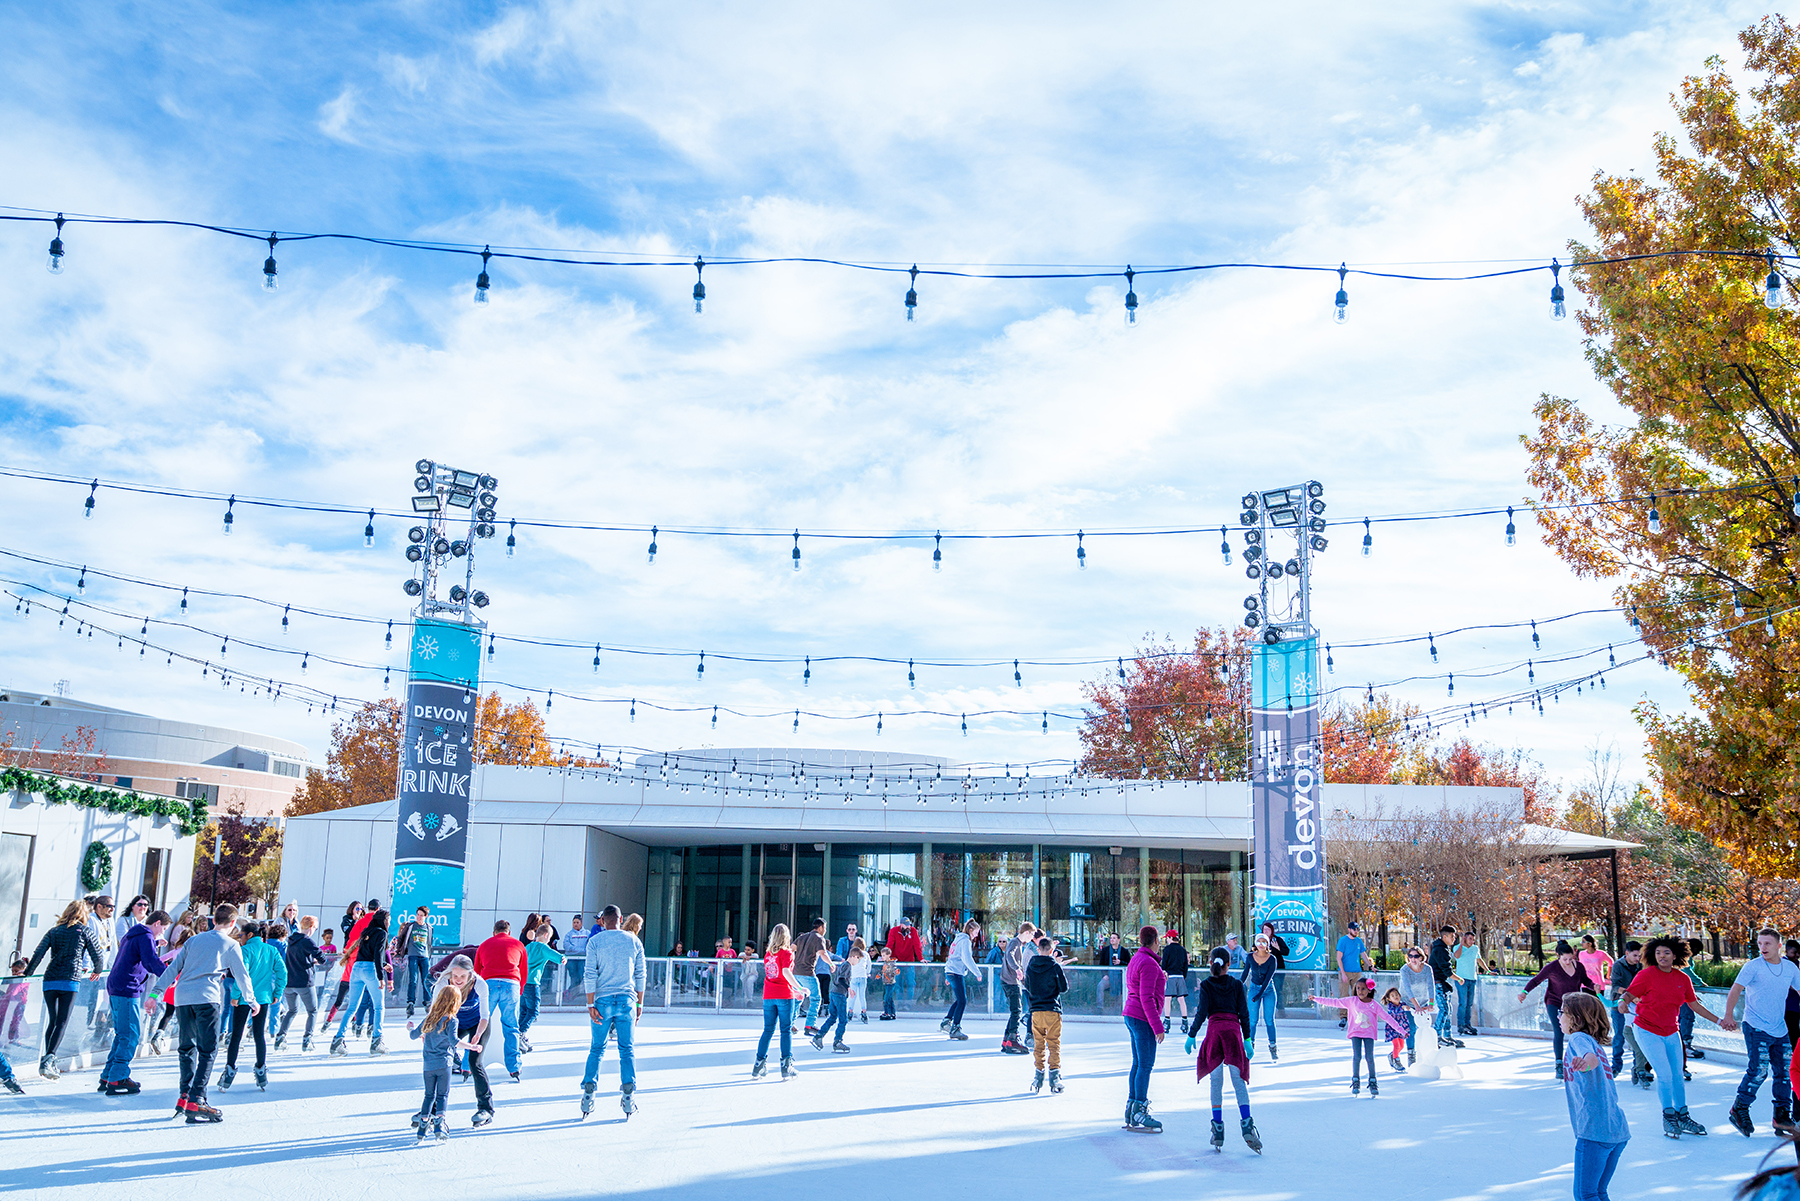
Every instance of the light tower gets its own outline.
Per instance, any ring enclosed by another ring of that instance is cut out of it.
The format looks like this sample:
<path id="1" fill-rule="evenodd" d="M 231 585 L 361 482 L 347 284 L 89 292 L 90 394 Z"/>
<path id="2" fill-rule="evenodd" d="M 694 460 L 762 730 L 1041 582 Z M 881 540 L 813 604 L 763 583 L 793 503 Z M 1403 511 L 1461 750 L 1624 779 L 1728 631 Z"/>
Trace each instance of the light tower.
<path id="1" fill-rule="evenodd" d="M 1240 520 L 1243 529 L 1245 572 L 1257 590 L 1244 599 L 1244 626 L 1261 636 L 1252 653 L 1250 786 L 1254 854 L 1254 905 L 1256 929 L 1270 921 L 1289 946 L 1288 965 L 1297 970 L 1324 970 L 1328 966 L 1325 855 L 1322 814 L 1320 809 L 1318 639 L 1310 611 L 1313 556 L 1327 549 L 1324 490 L 1317 480 L 1244 495 Z"/>
<path id="2" fill-rule="evenodd" d="M 476 614 L 490 603 L 486 593 L 473 587 L 474 550 L 479 542 L 495 537 L 498 481 L 492 476 L 419 459 L 415 465 L 413 510 L 424 522 L 409 529 L 405 557 L 415 568 L 402 587 L 415 600 L 404 719 L 396 789 L 398 796 L 392 908 L 397 921 L 410 919 L 423 907 L 432 926 L 434 946 L 460 946 L 469 801 L 483 621 Z M 454 578 L 460 561 L 463 578 L 440 595 L 442 581 Z"/>

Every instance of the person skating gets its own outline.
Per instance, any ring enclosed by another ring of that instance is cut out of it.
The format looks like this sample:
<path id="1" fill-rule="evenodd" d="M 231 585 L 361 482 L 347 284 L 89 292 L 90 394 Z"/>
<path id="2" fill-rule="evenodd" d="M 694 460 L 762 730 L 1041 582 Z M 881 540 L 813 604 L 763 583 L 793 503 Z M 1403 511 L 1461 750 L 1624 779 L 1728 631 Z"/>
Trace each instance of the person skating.
<path id="1" fill-rule="evenodd" d="M 1269 934 L 1258 932 L 1252 951 L 1244 963 L 1238 978 L 1245 987 L 1249 1006 L 1249 1024 L 1244 1033 L 1250 1056 L 1254 1054 L 1254 1045 L 1259 1015 L 1267 1031 L 1269 1058 L 1272 1063 L 1279 1059 L 1275 1021 L 1279 1000 L 1281 974 L 1279 968 L 1281 960 L 1274 951 Z"/>
<path id="2" fill-rule="evenodd" d="M 1404 1039 L 1397 1037 L 1392 1040 L 1389 1059 L 1390 1067 L 1397 1073 L 1403 1074 L 1414 1059 L 1414 1040 L 1416 1033 L 1416 1025 L 1399 987 L 1390 987 L 1382 994 L 1381 1003 L 1391 1019 L 1407 1031 Z M 1407 1051 L 1409 1058 L 1406 1064 L 1402 1063 L 1399 1056 L 1402 1049 Z"/>
<path id="3" fill-rule="evenodd" d="M 290 1024 L 299 1008 L 304 1008 L 306 1016 L 301 1043 L 301 1052 L 310 1050 L 317 1014 L 317 1005 L 313 973 L 325 963 L 325 956 L 311 935 L 316 926 L 316 919 L 309 915 L 299 918 L 299 928 L 289 934 L 284 951 L 284 960 L 287 978 L 284 994 L 284 1004 L 275 1041 L 275 1049 L 284 1049 Z"/>
<path id="4" fill-rule="evenodd" d="M 107 980 L 107 989 L 112 1015 L 113 1037 L 110 1052 L 102 1070 L 99 1090 L 110 1096 L 138 1094 L 142 1087 L 130 1077 L 130 1066 L 140 1040 L 144 993 L 149 983 L 161 975 L 168 964 L 157 954 L 156 943 L 170 924 L 170 915 L 164 911 L 158 910 L 147 914 L 144 922 L 129 927 L 121 941 Z"/>
<path id="5" fill-rule="evenodd" d="M 837 961 L 829 981 L 831 1015 L 833 1027 L 832 1053 L 847 1054 L 851 1049 L 843 1040 L 849 1017 L 849 1006 L 855 965 L 865 959 L 865 952 L 854 944 L 846 957 Z M 813 1038 L 814 1049 L 823 1049 L 824 1028 Z"/>
<path id="6" fill-rule="evenodd" d="M 1567 1040 L 1563 1077 L 1571 1125 L 1576 1138 L 1574 1161 L 1574 1194 L 1581 1201 L 1609 1201 L 1608 1186 L 1630 1135 L 1628 1123 L 1618 1103 L 1614 1077 L 1606 1061 L 1609 1024 L 1606 1007 L 1593 995 L 1569 994 L 1559 1012 L 1559 1022 Z"/>
<path id="7" fill-rule="evenodd" d="M 1615 1079 L 1622 1072 L 1624 1048 L 1628 1045 L 1632 1056 L 1631 1082 L 1647 1089 L 1653 1086 L 1654 1076 L 1638 1042 L 1632 1024 L 1618 1013 L 1619 1004 L 1627 988 L 1643 966 L 1643 949 L 1641 943 L 1631 940 L 1626 943 L 1625 954 L 1612 964 L 1608 1001 L 1612 1019 L 1611 1069 Z"/>
<path id="8" fill-rule="evenodd" d="M 636 1111 L 635 1082 L 634 1024 L 641 1019 L 644 992 L 647 984 L 647 968 L 643 947 L 636 935 L 620 928 L 621 913 L 618 907 L 610 904 L 600 912 L 600 932 L 591 935 L 587 945 L 584 984 L 592 1033 L 582 1084 L 582 1116 L 591 1112 L 600 1065 L 609 1035 L 616 1034 L 620 1059 L 621 1107 L 627 1118 Z"/>
<path id="9" fill-rule="evenodd" d="M 1451 1033 L 1454 1014 L 1455 991 L 1454 980 L 1454 962 L 1450 947 L 1456 942 L 1456 931 L 1454 927 L 1446 925 L 1440 928 L 1439 937 L 1430 945 L 1428 962 L 1435 979 L 1437 1010 L 1436 1027 L 1439 1047 L 1463 1048 L 1465 1044 Z"/>
<path id="10" fill-rule="evenodd" d="M 1475 1006 L 1479 974 L 1492 972 L 1492 968 L 1481 956 L 1475 932 L 1467 929 L 1461 936 L 1461 946 L 1454 951 L 1455 970 L 1458 992 L 1457 1034 L 1475 1037 L 1478 1033 L 1476 1026 L 1477 1015 Z M 1589 977 L 1597 991 L 1605 977 L 1590 974 Z"/>
<path id="11" fill-rule="evenodd" d="M 358 958 L 363 935 L 376 916 L 375 912 L 363 912 L 359 901 L 352 906 L 356 914 L 354 918 L 347 911 L 343 950 L 335 966 L 329 973 L 338 984 L 333 1004 L 328 1008 L 324 1023 L 327 1028 L 336 1020 L 338 1011 L 345 1006 L 352 984 L 352 973 Z M 354 1022 L 355 1009 L 350 1010 Z"/>
<path id="12" fill-rule="evenodd" d="M 226 903 L 215 906 L 212 929 L 185 940 L 157 982 L 157 988 L 173 987 L 179 1025 L 180 1093 L 176 1105 L 176 1116 L 185 1116 L 188 1124 L 222 1121 L 222 1112 L 207 1103 L 207 1085 L 217 1044 L 221 1013 L 226 1001 L 225 979 L 233 980 L 241 996 L 252 998 L 251 1011 L 261 1010 L 254 1000 L 255 990 L 238 943 L 229 936 L 236 914 L 236 906 Z"/>
<path id="13" fill-rule="evenodd" d="M 796 1009 L 802 1010 L 793 1017 L 795 1024 L 802 1026 L 805 1034 L 809 1038 L 817 1032 L 818 1012 L 827 1006 L 824 989 L 819 986 L 816 975 L 817 957 L 825 946 L 825 924 L 823 918 L 814 918 L 811 929 L 794 939 L 793 948 L 795 977 L 803 991 L 803 996 L 796 997 Z"/>
<path id="14" fill-rule="evenodd" d="M 471 1124 L 479 1128 L 494 1121 L 495 1110 L 493 1097 L 483 1057 L 490 1016 L 486 981 L 476 973 L 470 956 L 456 952 L 449 957 L 443 972 L 444 982 L 457 990 L 460 1000 L 456 1018 L 458 1046 L 466 1058 L 476 1094 L 477 1108 Z"/>
<path id="15" fill-rule="evenodd" d="M 429 957 L 432 938 L 432 929 L 427 906 L 418 906 L 410 920 L 403 924 L 394 939 L 393 956 L 397 974 L 404 974 L 404 984 L 397 978 L 395 982 L 396 988 L 405 987 L 406 1018 L 414 1017 L 415 997 L 418 1005 L 435 999 L 430 991 Z"/>
<path id="16" fill-rule="evenodd" d="M 1384 1026 L 1403 1040 L 1405 1032 L 1373 998 L 1373 983 L 1365 977 L 1352 982 L 1352 996 L 1345 998 L 1329 998 L 1314 996 L 1310 999 L 1316 1004 L 1345 1011 L 1346 1033 L 1351 1046 L 1353 1069 L 1351 1096 L 1360 1095 L 1360 1069 L 1365 1060 L 1369 1073 L 1369 1092 L 1371 1099 L 1379 1095 L 1377 1072 L 1373 1048 L 1374 1042 Z"/>
<path id="17" fill-rule="evenodd" d="M 1023 1008 L 1022 1001 L 1022 978 L 1030 960 L 1035 954 L 1035 929 L 1029 921 L 1020 923 L 1013 937 L 1007 940 L 1002 948 L 1001 971 L 1001 984 L 1008 1006 L 1008 1022 L 1002 1039 L 1001 1052 L 1011 1054 L 1026 1054 L 1030 1051 L 1019 1038 Z"/>
<path id="18" fill-rule="evenodd" d="M 1161 951 L 1160 960 L 1166 977 L 1162 1024 L 1165 1035 L 1170 1029 L 1172 1004 L 1178 1001 L 1181 1019 L 1181 1030 L 1185 1034 L 1190 1030 L 1187 975 L 1189 968 L 1189 957 L 1178 930 L 1171 929 L 1166 932 L 1166 942 Z"/>
<path id="19" fill-rule="evenodd" d="M 1361 936 L 1360 923 L 1353 920 L 1348 923 L 1335 948 L 1335 958 L 1338 970 L 1340 997 L 1352 996 L 1355 984 L 1362 980 L 1364 971 L 1369 961 L 1367 946 Z M 1340 1029 L 1345 1028 L 1347 1015 L 1339 1020 Z"/>
<path id="20" fill-rule="evenodd" d="M 447 1137 L 446 1122 L 449 1099 L 450 1068 L 453 1056 L 464 1048 L 458 1033 L 458 1014 L 463 1002 L 461 989 L 447 981 L 438 986 L 423 1021 L 406 1023 L 410 1038 L 422 1041 L 422 1056 L 424 1095 L 420 1109 L 412 1121 L 419 1142 L 423 1142 L 430 1132 L 441 1142 Z"/>
<path id="21" fill-rule="evenodd" d="M 244 924 L 239 927 L 238 935 L 245 964 L 251 978 L 253 991 L 235 998 L 230 1013 L 230 1037 L 227 1049 L 226 1065 L 218 1081 L 221 1090 L 228 1089 L 235 1080 L 238 1054 L 246 1027 L 251 1030 L 256 1052 L 254 1077 L 259 1089 L 267 1086 L 267 1024 L 272 996 L 280 995 L 286 984 L 285 956 L 266 937 L 268 930 L 265 926 Z M 249 1005 L 252 1001 L 259 1007 L 253 1013 Z"/>
<path id="22" fill-rule="evenodd" d="M 536 1020 L 540 1006 L 542 981 L 545 968 L 551 965 L 563 965 L 565 956 L 550 945 L 553 929 L 548 920 L 540 920 L 534 928 L 527 930 L 525 978 L 520 996 L 519 1033 L 521 1053 L 528 1053 L 533 1050 L 527 1033 Z"/>
<path id="23" fill-rule="evenodd" d="M 966 922 L 955 938 L 944 968 L 946 980 L 952 992 L 952 1002 L 939 1028 L 953 1041 L 966 1041 L 968 1037 L 961 1029 L 961 1021 L 967 1006 L 967 977 L 981 978 L 973 953 L 973 940 L 978 937 L 981 929 L 980 923 L 972 919 Z"/>
<path id="24" fill-rule="evenodd" d="M 1407 1014 L 1410 1033 L 1406 1041 L 1408 1067 L 1416 1063 L 1416 1044 L 1417 1026 L 1421 1016 L 1436 1012 L 1439 994 L 1433 973 L 1426 963 L 1425 954 L 1419 947 L 1409 947 L 1405 953 L 1405 962 L 1398 974 L 1398 986 Z M 1439 1027 L 1433 1020 L 1434 1032 Z"/>
<path id="25" fill-rule="evenodd" d="M 1559 941 L 1555 946 L 1556 958 L 1545 965 L 1518 993 L 1519 1002 L 1524 1003 L 1529 991 L 1541 983 L 1547 986 L 1543 1002 L 1553 1031 L 1553 1053 L 1556 1061 L 1555 1068 L 1560 1080 L 1563 1069 L 1563 1034 L 1559 1016 L 1560 1006 L 1565 996 L 1579 992 L 1598 996 L 1599 988 L 1587 975 L 1585 967 L 1581 965 L 1572 946 L 1566 941 Z"/>
<path id="26" fill-rule="evenodd" d="M 864 1024 L 868 1023 L 867 1004 L 868 982 L 872 966 L 872 959 L 865 941 L 859 937 L 852 940 L 851 947 L 862 953 L 853 963 L 849 1009 L 850 1015 Z"/>
<path id="27" fill-rule="evenodd" d="M 370 1055 L 386 1054 L 386 1047 L 382 1037 L 382 1020 L 384 1007 L 381 996 L 384 986 L 380 962 L 387 942 L 388 911 L 378 909 L 373 912 L 354 945 L 355 954 L 349 978 L 351 990 L 330 1049 L 332 1055 L 347 1055 L 346 1032 L 363 999 L 367 997 L 372 1005 Z M 351 953 L 347 944 L 346 957 Z"/>
<path id="28" fill-rule="evenodd" d="M 1633 1020 L 1638 1041 L 1657 1073 L 1657 1089 L 1663 1112 L 1663 1130 L 1666 1137 L 1678 1139 L 1684 1134 L 1707 1135 L 1706 1128 L 1692 1119 L 1688 1111 L 1682 1077 L 1681 1046 L 1678 1033 L 1679 1009 L 1685 1003 L 1697 1013 L 1724 1028 L 1728 1019 L 1719 1019 L 1698 1000 L 1689 977 L 1680 970 L 1690 951 L 1684 939 L 1666 937 L 1654 939 L 1646 946 L 1646 963 L 1627 989 L 1620 1006 L 1621 1016 Z"/>
<path id="29" fill-rule="evenodd" d="M 29 960 L 22 975 L 28 976 L 34 973 L 40 961 L 48 955 L 42 988 L 46 1013 L 43 1048 L 39 1069 L 45 1079 L 56 1080 L 61 1074 L 56 1062 L 58 1049 L 68 1023 L 80 985 L 80 970 L 84 954 L 90 964 L 97 965 L 104 961 L 104 950 L 94 937 L 89 908 L 83 900 L 74 900 L 67 905 L 52 928 L 45 933 Z"/>
<path id="30" fill-rule="evenodd" d="M 1125 996 L 1122 1010 L 1131 1044 L 1132 1060 L 1124 1128 L 1135 1132 L 1162 1133 L 1163 1125 L 1149 1114 L 1148 1088 L 1158 1046 L 1165 1037 L 1160 1023 L 1165 976 L 1155 950 L 1159 935 L 1156 927 L 1147 925 L 1139 931 L 1139 946 L 1130 959 L 1125 974 Z"/>
<path id="31" fill-rule="evenodd" d="M 780 1031 L 780 1067 L 783 1080 L 795 1074 L 792 1068 L 792 1018 L 795 998 L 803 993 L 802 987 L 796 978 L 790 932 L 785 924 L 777 924 L 771 931 L 765 946 L 763 962 L 763 1007 L 764 1025 L 751 1074 L 753 1078 L 764 1076 L 771 1037 L 779 1025 Z"/>
<path id="32" fill-rule="evenodd" d="M 1791 1132 L 1789 1065 L 1792 1048 L 1786 1041 L 1785 1006 L 1789 991 L 1800 987 L 1800 968 L 1782 956 L 1781 938 L 1775 930 L 1763 929 L 1757 936 L 1759 956 L 1747 962 L 1737 975 L 1722 1010 L 1731 1015 L 1741 994 L 1746 999 L 1741 1026 L 1749 1062 L 1730 1112 L 1731 1123 L 1747 1137 L 1755 1132 L 1750 1109 L 1765 1076 L 1772 1073 L 1773 1123 L 1778 1134 Z M 1740 1023 L 1720 1024 L 1728 1030 Z"/>
<path id="33" fill-rule="evenodd" d="M 1229 975 L 1230 955 L 1225 947 L 1217 947 L 1209 957 L 1210 975 L 1201 981 L 1192 1029 L 1205 1031 L 1196 1051 L 1196 1036 L 1191 1032 L 1186 1043 L 1187 1053 L 1196 1053 L 1197 1078 L 1209 1079 L 1211 1094 L 1210 1142 L 1216 1154 L 1221 1152 L 1224 1144 L 1223 1085 L 1228 1072 L 1239 1108 L 1241 1137 L 1252 1151 L 1261 1154 L 1262 1140 L 1251 1115 L 1248 1091 L 1250 1064 L 1244 1033 L 1251 1019 L 1244 982 Z"/>
<path id="34" fill-rule="evenodd" d="M 1044 1085 L 1047 1066 L 1049 1087 L 1054 1095 L 1062 1092 L 1060 1045 L 1062 1022 L 1061 995 L 1070 989 L 1066 975 L 1054 952 L 1054 941 L 1041 934 L 1036 941 L 1033 955 L 1026 962 L 1022 985 L 1032 1030 L 1031 1052 L 1033 1056 L 1035 1072 L 1031 1090 L 1035 1096 Z"/>

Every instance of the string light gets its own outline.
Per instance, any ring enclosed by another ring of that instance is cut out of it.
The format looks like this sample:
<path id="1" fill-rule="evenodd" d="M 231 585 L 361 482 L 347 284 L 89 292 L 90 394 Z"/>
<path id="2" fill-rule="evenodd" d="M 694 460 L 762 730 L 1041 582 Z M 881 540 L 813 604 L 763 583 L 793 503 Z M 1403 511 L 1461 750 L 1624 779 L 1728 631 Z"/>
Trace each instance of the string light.
<path id="1" fill-rule="evenodd" d="M 916 281 L 920 272 L 916 263 L 909 269 L 910 281 L 908 290 L 905 295 L 904 302 L 907 322 L 912 322 L 915 318 L 915 313 L 918 303 L 918 298 L 916 288 Z"/>
<path id="2" fill-rule="evenodd" d="M 803 687 L 809 687 L 812 673 L 810 667 L 810 655 L 804 657 Z"/>
<path id="3" fill-rule="evenodd" d="M 1541 644 L 1536 621 L 1534 619 L 1530 621 L 1531 639 L 1535 648 L 1541 648 Z"/>
<path id="4" fill-rule="evenodd" d="M 1220 551 L 1224 566 L 1230 566 L 1232 562 L 1232 551 L 1227 537 L 1225 528 L 1221 526 L 1219 531 L 1221 538 Z"/>
<path id="5" fill-rule="evenodd" d="M 61 234 L 66 220 L 60 211 L 55 218 L 56 233 L 49 246 L 47 265 L 48 272 L 54 275 L 60 275 L 63 271 L 63 261 L 65 254 L 64 243 Z"/>
<path id="6" fill-rule="evenodd" d="M 648 564 L 653 565 L 655 561 L 658 550 L 657 540 L 659 532 L 659 528 L 653 525 L 651 532 L 651 538 L 647 550 L 647 560 Z"/>
<path id="7" fill-rule="evenodd" d="M 1772 248 L 1765 255 L 1770 272 L 1766 280 L 1765 303 L 1767 308 L 1776 309 L 1783 306 L 1783 281 L 1776 267 L 1776 257 Z"/>
<path id="8" fill-rule="evenodd" d="M 1342 324 L 1347 322 L 1347 314 L 1348 298 L 1345 283 L 1347 272 L 1347 266 L 1341 263 L 1337 271 L 1339 277 L 1340 285 L 1334 300 L 1335 311 L 1334 316 L 1337 323 Z"/>
<path id="9" fill-rule="evenodd" d="M 1551 304 L 1550 315 L 1553 320 L 1563 320 L 1566 316 L 1565 293 L 1559 279 L 1561 266 L 1557 259 L 1553 258 L 1551 262 L 1551 268 L 1553 283 L 1550 295 Z"/>
<path id="10" fill-rule="evenodd" d="M 367 521 L 364 532 L 364 543 L 365 547 L 372 547 L 374 544 L 375 533 L 373 524 L 374 510 L 371 508 L 368 513 Z"/>
<path id="11" fill-rule="evenodd" d="M 942 560 L 942 552 L 941 547 L 942 537 L 941 530 L 934 534 L 934 546 L 932 558 L 934 572 L 941 572 Z"/>
<path id="12" fill-rule="evenodd" d="M 1362 553 L 1364 557 L 1370 557 L 1372 552 L 1372 532 L 1370 526 L 1370 518 L 1364 517 L 1363 522 L 1365 527 L 1365 531 L 1362 542 Z"/>
<path id="13" fill-rule="evenodd" d="M 235 494 L 228 501 L 228 505 L 223 517 L 223 534 L 227 536 L 232 535 L 234 519 Z"/>
<path id="14" fill-rule="evenodd" d="M 694 302 L 694 312 L 699 315 L 703 309 L 703 304 L 706 298 L 706 291 L 702 276 L 706 264 L 702 256 L 697 256 L 693 264 L 696 271 L 696 281 L 692 291 L 692 298 Z"/>
<path id="15" fill-rule="evenodd" d="M 391 651 L 393 638 L 393 620 L 387 621 L 387 628 L 385 636 L 385 647 Z"/>
<path id="16" fill-rule="evenodd" d="M 474 303 L 484 305 L 489 303 L 490 276 L 487 268 L 491 255 L 491 249 L 485 245 L 481 253 L 482 266 L 475 283 Z"/>
<path id="17" fill-rule="evenodd" d="M 793 546 L 791 554 L 792 564 L 793 570 L 797 572 L 801 569 L 801 551 L 799 545 L 799 532 L 796 528 L 793 535 Z"/>
<path id="18" fill-rule="evenodd" d="M 908 671 L 907 676 L 909 688 L 916 688 L 916 679 L 914 671 L 914 663 L 912 659 L 908 659 Z"/>
<path id="19" fill-rule="evenodd" d="M 275 232 L 271 232 L 268 236 L 269 255 L 265 260 L 263 267 L 263 287 L 265 291 L 272 292 L 277 291 L 277 268 L 274 252 L 279 239 Z"/>
<path id="20" fill-rule="evenodd" d="M 290 632 L 290 616 L 291 606 L 287 606 L 284 610 L 281 622 L 282 632 L 285 636 Z"/>
<path id="21" fill-rule="evenodd" d="M 1507 522 L 1505 533 L 1506 545 L 1510 547 L 1516 545 L 1516 530 L 1514 522 L 1514 509 L 1508 505 L 1507 512 Z"/>
<path id="22" fill-rule="evenodd" d="M 1438 662 L 1438 653 L 1433 635 L 1428 632 L 1427 636 L 1430 655 L 1433 663 Z"/>
<path id="23" fill-rule="evenodd" d="M 81 570 L 80 577 L 77 582 L 77 590 L 78 594 L 85 594 L 85 582 L 86 568 L 84 564 Z"/>
<path id="24" fill-rule="evenodd" d="M 97 477 L 90 486 L 90 495 L 85 499 L 83 518 L 91 520 L 96 504 L 96 498 L 98 483 Z M 1796 506 L 1800 509 L 1800 493 L 1796 494 Z"/>
<path id="25" fill-rule="evenodd" d="M 1126 311 L 1126 324 L 1135 325 L 1137 318 L 1137 310 L 1139 306 L 1139 300 L 1133 288 L 1135 273 L 1129 264 L 1125 270 L 1124 274 L 1127 284 L 1127 291 L 1124 303 Z"/>
<path id="26" fill-rule="evenodd" d="M 509 533 L 506 542 L 506 557 L 514 557 L 516 545 L 516 529 L 517 521 L 512 519 L 509 523 Z"/>
<path id="27" fill-rule="evenodd" d="M 1086 570 L 1087 566 L 1086 557 L 1086 552 L 1083 545 L 1084 535 L 1084 531 L 1078 531 L 1077 536 L 1077 556 L 1078 569 L 1082 570 Z"/>
<path id="28" fill-rule="evenodd" d="M 1648 516 L 1648 530 L 1651 535 L 1658 535 L 1661 531 L 1661 520 L 1657 504 L 1657 494 L 1652 492 L 1650 498 L 1651 505 Z"/>

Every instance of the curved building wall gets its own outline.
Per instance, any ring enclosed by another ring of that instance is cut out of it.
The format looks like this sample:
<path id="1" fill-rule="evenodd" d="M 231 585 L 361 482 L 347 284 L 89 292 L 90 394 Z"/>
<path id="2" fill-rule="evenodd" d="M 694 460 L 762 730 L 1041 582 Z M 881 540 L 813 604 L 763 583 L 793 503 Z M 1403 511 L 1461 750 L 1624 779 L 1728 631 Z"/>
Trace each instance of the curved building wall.
<path id="1" fill-rule="evenodd" d="M 104 783 L 165 796 L 204 796 L 214 813 L 239 804 L 247 816 L 278 816 L 299 787 L 312 760 L 306 748 L 291 741 L 249 731 L 171 720 L 98 705 L 68 697 L 12 689 L 0 693 L 0 745 L 11 741 L 7 761 L 46 770 L 61 756 L 64 740 L 77 741 L 84 726 L 94 730 L 94 749 L 105 760 L 102 770 L 94 771 L 94 760 L 64 762 L 58 770 L 96 776 Z"/>

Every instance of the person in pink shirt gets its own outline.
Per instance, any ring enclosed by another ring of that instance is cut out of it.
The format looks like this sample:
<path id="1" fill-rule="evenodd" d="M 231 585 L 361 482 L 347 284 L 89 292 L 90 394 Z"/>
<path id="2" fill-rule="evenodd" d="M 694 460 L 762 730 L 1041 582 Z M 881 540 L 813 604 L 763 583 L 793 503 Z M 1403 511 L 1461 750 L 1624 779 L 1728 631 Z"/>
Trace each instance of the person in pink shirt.
<path id="1" fill-rule="evenodd" d="M 1577 960 L 1586 970 L 1591 981 L 1602 987 L 1610 980 L 1613 957 L 1598 947 L 1595 937 L 1590 934 L 1582 936 L 1583 949 L 1577 955 Z"/>
<path id="2" fill-rule="evenodd" d="M 1126 995 L 1122 1012 L 1131 1042 L 1132 1060 L 1124 1128 L 1135 1132 L 1161 1133 L 1163 1124 L 1149 1115 L 1148 1084 L 1155 1060 L 1157 1047 L 1165 1038 L 1161 1017 L 1166 977 L 1156 950 L 1161 933 L 1155 925 L 1145 925 L 1140 931 L 1140 945 L 1129 961 L 1125 974 Z"/>
<path id="3" fill-rule="evenodd" d="M 1405 1039 L 1406 1031 L 1397 1025 L 1384 1008 L 1373 1000 L 1374 985 L 1367 977 L 1355 977 L 1351 985 L 1351 995 L 1344 998 L 1311 997 L 1316 1005 L 1344 1010 L 1346 1014 L 1346 1032 L 1352 1048 L 1353 1077 L 1351 1087 L 1353 1097 L 1360 1093 L 1360 1072 L 1362 1061 L 1366 1058 L 1368 1064 L 1370 1097 L 1375 1098 L 1379 1092 L 1375 1066 L 1374 1043 L 1384 1025 L 1398 1038 Z"/>

